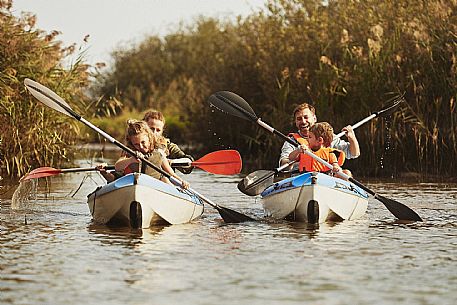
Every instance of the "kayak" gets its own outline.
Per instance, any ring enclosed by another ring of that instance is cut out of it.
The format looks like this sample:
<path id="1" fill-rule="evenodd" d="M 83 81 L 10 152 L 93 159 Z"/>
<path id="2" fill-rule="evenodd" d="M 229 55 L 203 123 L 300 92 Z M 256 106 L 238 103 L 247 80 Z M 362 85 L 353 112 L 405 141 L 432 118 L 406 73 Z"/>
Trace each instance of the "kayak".
<path id="1" fill-rule="evenodd" d="M 261 200 L 266 216 L 278 219 L 285 219 L 302 222 L 315 223 L 323 223 L 327 221 L 332 221 L 353 220 L 361 217 L 366 213 L 368 202 L 368 194 L 362 189 L 356 185 L 348 181 L 322 173 L 314 172 L 309 172 L 282 180 L 266 188 L 261 194 Z"/>
<path id="2" fill-rule="evenodd" d="M 94 222 L 101 224 L 112 224 L 128 226 L 135 228 L 148 228 L 155 225 L 178 224 L 182 224 L 190 222 L 201 216 L 204 210 L 203 204 L 197 196 L 189 191 L 163 182 L 148 175 L 139 173 L 133 173 L 124 176 L 106 185 L 99 187 L 93 192 L 88 195 L 88 206 Z"/>

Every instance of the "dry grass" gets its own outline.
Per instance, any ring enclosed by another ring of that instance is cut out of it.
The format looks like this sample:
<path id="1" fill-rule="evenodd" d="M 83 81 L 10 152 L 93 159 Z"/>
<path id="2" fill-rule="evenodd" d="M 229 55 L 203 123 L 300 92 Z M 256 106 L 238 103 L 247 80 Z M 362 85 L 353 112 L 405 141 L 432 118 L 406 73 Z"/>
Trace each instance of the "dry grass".
<path id="1" fill-rule="evenodd" d="M 0 2 L 0 130 L 0 151 L 1 171 L 3 175 L 21 176 L 32 167 L 45 165 L 50 166 L 67 161 L 73 156 L 70 147 L 74 141 L 78 128 L 75 122 L 43 106 L 27 92 L 23 84 L 24 78 L 31 78 L 50 88 L 65 99 L 70 100 L 75 110 L 80 111 L 84 104 L 82 92 L 88 83 L 87 66 L 83 64 L 82 59 L 78 58 L 70 68 L 64 69 L 61 64 L 62 60 L 73 52 L 72 48 L 63 48 L 56 38 L 57 32 L 48 34 L 35 28 L 35 17 L 31 15 L 24 15 L 20 18 L 13 17 L 9 9 L 9 2 Z"/>

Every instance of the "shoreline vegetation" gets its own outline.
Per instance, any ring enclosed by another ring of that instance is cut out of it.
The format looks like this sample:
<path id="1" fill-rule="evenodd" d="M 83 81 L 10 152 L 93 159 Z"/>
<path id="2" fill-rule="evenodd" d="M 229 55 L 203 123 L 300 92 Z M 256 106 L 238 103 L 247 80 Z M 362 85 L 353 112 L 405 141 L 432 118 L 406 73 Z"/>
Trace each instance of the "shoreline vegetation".
<path id="1" fill-rule="evenodd" d="M 359 177 L 405 177 L 405 173 L 419 173 L 412 178 L 454 177 L 457 170 L 457 38 L 457 1 L 420 1 L 412 5 L 408 0 L 388 1 L 330 1 L 266 0 L 264 10 L 233 22 L 202 17 L 189 25 L 182 25 L 164 38 L 150 36 L 134 47 L 113 50 L 113 66 L 104 68 L 102 63 L 92 67 L 85 63 L 83 46 L 62 46 L 58 39 L 59 32 L 46 33 L 36 28 L 33 13 L 17 18 L 10 12 L 12 1 L 0 1 L 0 176 L 19 177 L 31 169 L 42 166 L 59 166 L 71 163 L 75 152 L 74 145 L 84 143 L 103 143 L 102 139 L 76 122 L 42 106 L 24 90 L 23 81 L 27 76 L 52 89 L 87 119 L 122 142 L 126 119 L 141 118 L 146 109 L 155 108 L 163 111 L 167 120 L 166 134 L 176 143 L 196 148 L 193 153 L 200 155 L 219 149 L 237 149 L 250 169 L 275 168 L 282 141 L 235 118 L 230 118 L 210 108 L 207 99 L 212 93 L 222 90 L 233 91 L 247 100 L 263 120 L 285 133 L 294 131 L 291 113 L 295 105 L 306 101 L 316 107 L 319 121 L 329 121 L 337 131 L 384 107 L 396 95 L 405 93 L 406 103 L 389 118 L 373 120 L 355 130 L 363 153 L 358 159 L 347 161 L 345 165 Z M 73 63 L 64 68 L 63 61 Z"/>
<path id="2" fill-rule="evenodd" d="M 92 160 L 102 160 L 111 159 L 115 160 L 122 154 L 122 150 L 115 145 L 106 141 L 83 143 L 75 144 L 72 148 L 80 154 L 83 150 L 83 155 Z M 358 179 L 363 178 L 375 181 L 387 181 L 396 178 L 400 178 L 405 182 L 457 182 L 457 177 L 453 176 L 447 176 L 443 177 L 442 175 L 430 174 L 426 176 L 419 172 L 409 171 L 399 171 L 393 176 L 358 176 Z M 243 166 L 242 173 L 246 174 L 258 170 L 256 163 L 249 160 L 247 161 L 243 160 Z M 182 149 L 186 151 L 196 152 L 197 159 L 200 154 L 197 152 L 201 151 L 201 147 L 195 147 L 187 145 L 182 145 Z M 94 152 L 98 152 L 99 153 L 94 155 Z"/>

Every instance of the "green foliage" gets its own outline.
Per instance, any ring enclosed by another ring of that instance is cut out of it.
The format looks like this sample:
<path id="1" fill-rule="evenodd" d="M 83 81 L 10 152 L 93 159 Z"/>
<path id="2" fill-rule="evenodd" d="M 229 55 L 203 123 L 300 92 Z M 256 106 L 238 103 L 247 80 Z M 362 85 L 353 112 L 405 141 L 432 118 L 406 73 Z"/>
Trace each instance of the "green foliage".
<path id="1" fill-rule="evenodd" d="M 0 146 L 1 165 L 0 170 L 11 176 L 21 176 L 32 167 L 45 166 L 52 166 L 69 159 L 72 152 L 70 147 L 78 131 L 77 122 L 43 106 L 27 92 L 23 84 L 24 78 L 31 78 L 52 89 L 63 98 L 72 101 L 72 107 L 77 111 L 81 111 L 84 107 L 83 94 L 82 90 L 88 85 L 88 79 L 87 66 L 83 64 L 80 57 L 69 69 L 63 69 L 60 62 L 74 52 L 74 46 L 62 49 L 60 41 L 56 41 L 57 31 L 47 34 L 35 28 L 35 16 L 26 14 L 19 18 L 13 16 L 11 12 L 11 2 L 1 0 L 0 5 Z"/>
<path id="2" fill-rule="evenodd" d="M 206 100 L 214 91 L 229 90 L 237 93 L 248 101 L 259 116 L 276 128 L 285 132 L 294 131 L 290 113 L 295 105 L 306 101 L 315 104 L 319 120 L 330 122 L 336 131 L 386 106 L 386 101 L 396 94 L 405 92 L 408 105 L 394 115 L 389 122 L 374 120 L 356 131 L 363 151 L 359 160 L 347 162 L 359 174 L 394 174 L 398 171 L 419 171 L 425 173 L 453 173 L 457 168 L 457 115 L 455 109 L 456 98 L 457 46 L 456 1 L 422 1 L 400 0 L 396 1 L 308 0 L 271 0 L 266 3 L 266 10 L 235 22 L 227 22 L 202 18 L 190 27 L 182 28 L 163 39 L 149 37 L 139 45 L 127 50 L 119 50 L 113 54 L 115 64 L 110 72 L 97 76 L 96 94 L 121 100 L 127 108 L 136 108 L 142 111 L 148 108 L 159 108 L 168 117 L 179 117 L 180 129 L 174 136 L 183 135 L 187 144 L 204 143 L 208 149 L 233 147 L 241 151 L 244 158 L 252 157 L 256 166 L 275 166 L 282 142 L 249 123 L 214 111 L 208 107 Z"/>
<path id="3" fill-rule="evenodd" d="M 137 111 L 133 111 L 125 110 L 122 114 L 114 116 L 106 117 L 100 117 L 91 119 L 91 123 L 121 142 L 124 142 L 124 139 L 127 126 L 127 120 L 132 119 L 142 119 L 143 115 L 144 114 Z M 81 128 L 81 130 L 79 134 L 82 141 L 88 141 L 94 143 L 103 143 L 105 139 L 88 127 L 85 126 Z"/>

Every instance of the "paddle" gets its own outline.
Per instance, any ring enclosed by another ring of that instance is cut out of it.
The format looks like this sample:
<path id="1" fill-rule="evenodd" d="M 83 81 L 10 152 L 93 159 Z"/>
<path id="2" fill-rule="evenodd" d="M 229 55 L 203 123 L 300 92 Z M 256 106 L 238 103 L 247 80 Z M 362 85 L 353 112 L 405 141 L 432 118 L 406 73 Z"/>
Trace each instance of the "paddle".
<path id="1" fill-rule="evenodd" d="M 246 101 L 235 93 L 227 91 L 220 91 L 210 96 L 209 101 L 213 106 L 222 111 L 235 116 L 251 121 L 255 122 L 265 129 L 280 137 L 284 140 L 297 147 L 299 145 L 290 138 L 278 131 L 261 120 L 255 113 Z M 363 189 L 370 194 L 376 199 L 385 205 L 388 210 L 396 217 L 400 220 L 422 221 L 419 215 L 411 209 L 403 204 L 394 200 L 383 197 L 356 180 L 341 172 L 338 172 L 338 175 L 345 179 L 346 179 Z M 329 163 L 321 159 L 311 152 L 305 151 L 304 153 L 332 169 L 332 167 Z"/>
<path id="2" fill-rule="evenodd" d="M 353 125 L 352 126 L 353 129 L 355 129 L 367 122 L 376 117 L 385 117 L 391 115 L 398 107 L 401 103 L 405 101 L 404 96 L 405 95 L 401 95 L 393 100 L 393 104 L 392 105 L 372 114 L 364 119 Z M 336 139 L 342 137 L 345 133 L 344 131 L 343 131 L 336 135 Z"/>
<path id="3" fill-rule="evenodd" d="M 41 102 L 47 106 L 68 116 L 76 119 L 101 135 L 109 141 L 117 146 L 132 156 L 136 156 L 134 151 L 121 143 L 102 130 L 95 126 L 71 109 L 71 107 L 59 96 L 48 88 L 30 79 L 25 79 L 24 84 L 30 93 Z M 230 209 L 218 205 L 189 187 L 189 190 L 218 211 L 225 222 L 230 223 L 234 223 L 252 220 L 253 219 L 245 215 Z M 173 183 L 176 185 L 181 185 L 180 181 L 175 178 L 143 157 L 139 158 L 146 164 L 166 177 Z"/>
<path id="4" fill-rule="evenodd" d="M 19 180 L 20 182 L 32 179 L 44 178 L 45 177 L 55 176 L 64 173 L 69 173 L 80 172 L 93 171 L 97 170 L 96 167 L 80 168 L 58 169 L 57 169 L 50 167 L 41 167 L 36 169 L 35 169 L 25 175 Z M 108 166 L 104 168 L 107 170 L 114 170 L 114 166 Z"/>
<path id="5" fill-rule="evenodd" d="M 291 165 L 297 161 L 293 160 L 288 163 L 272 171 L 260 170 L 252 173 L 248 175 L 242 180 L 238 184 L 238 188 L 241 192 L 250 196 L 255 196 L 261 193 L 265 188 L 273 183 L 273 176 Z M 353 125 L 352 124 L 352 128 L 355 129 L 367 122 L 376 117 L 385 117 L 392 114 L 397 108 L 404 100 L 403 95 L 394 99 L 392 105 L 385 108 L 372 114 L 364 119 Z M 339 138 L 346 134 L 343 131 L 338 134 L 333 137 L 335 138 Z"/>
<path id="6" fill-rule="evenodd" d="M 265 188 L 273 183 L 274 179 L 274 175 L 278 173 L 292 165 L 297 160 L 293 160 L 277 168 L 272 171 L 268 170 L 258 170 L 249 174 L 238 183 L 238 189 L 243 193 L 250 196 L 255 196 L 260 194 Z"/>
<path id="7" fill-rule="evenodd" d="M 222 150 L 209 153 L 197 160 L 192 162 L 184 161 L 189 159 L 185 158 L 177 159 L 173 160 L 172 167 L 194 166 L 208 172 L 215 174 L 227 175 L 231 175 L 240 173 L 242 166 L 242 162 L 241 157 L 238 151 L 234 150 Z"/>
<path id="8" fill-rule="evenodd" d="M 240 173 L 242 165 L 241 157 L 238 151 L 234 150 L 222 150 L 209 153 L 196 161 L 192 162 L 181 161 L 181 159 L 174 159 L 179 162 L 172 162 L 172 167 L 194 166 L 211 173 L 225 175 L 231 175 Z M 41 167 L 31 171 L 19 180 L 22 181 L 47 177 L 54 176 L 65 173 L 93 171 L 97 170 L 96 167 L 82 168 L 58 169 L 50 167 Z M 114 170 L 114 166 L 107 166 L 104 170 Z"/>

